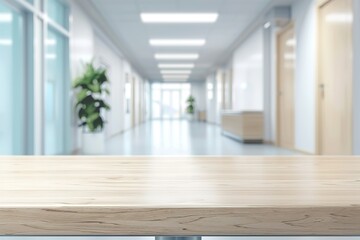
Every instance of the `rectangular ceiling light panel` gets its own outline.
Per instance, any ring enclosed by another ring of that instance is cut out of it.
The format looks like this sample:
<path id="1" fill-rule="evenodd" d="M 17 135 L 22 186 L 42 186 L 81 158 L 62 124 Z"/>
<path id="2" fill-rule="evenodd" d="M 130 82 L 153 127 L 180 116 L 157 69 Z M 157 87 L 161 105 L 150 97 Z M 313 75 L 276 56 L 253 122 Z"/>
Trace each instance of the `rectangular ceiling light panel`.
<path id="1" fill-rule="evenodd" d="M 163 81 L 168 82 L 185 82 L 189 80 L 187 79 L 163 79 Z"/>
<path id="2" fill-rule="evenodd" d="M 163 75 L 163 78 L 166 79 L 188 79 L 189 77 L 189 75 Z"/>
<path id="3" fill-rule="evenodd" d="M 195 65 L 193 64 L 159 64 L 158 67 L 164 69 L 191 69 L 195 67 Z"/>
<path id="4" fill-rule="evenodd" d="M 218 14 L 216 13 L 141 13 L 140 15 L 142 22 L 147 23 L 212 23 L 216 22 L 218 18 Z"/>
<path id="5" fill-rule="evenodd" d="M 162 60 L 194 60 L 199 58 L 199 54 L 174 54 L 170 53 L 172 54 L 155 54 L 155 59 Z"/>
<path id="6" fill-rule="evenodd" d="M 191 74 L 192 71 L 190 70 L 162 70 L 161 73 L 164 74 Z"/>
<path id="7" fill-rule="evenodd" d="M 206 44 L 206 40 L 204 39 L 152 39 L 148 42 L 150 42 L 150 45 L 155 46 L 196 46 L 203 46 Z"/>

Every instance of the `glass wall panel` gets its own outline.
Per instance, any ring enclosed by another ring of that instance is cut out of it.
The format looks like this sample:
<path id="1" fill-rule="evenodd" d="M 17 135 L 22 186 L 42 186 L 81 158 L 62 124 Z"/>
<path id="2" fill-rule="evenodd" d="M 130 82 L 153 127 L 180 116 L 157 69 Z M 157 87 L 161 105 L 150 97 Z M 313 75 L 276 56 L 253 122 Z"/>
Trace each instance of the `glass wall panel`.
<path id="1" fill-rule="evenodd" d="M 23 19 L 21 14 L 15 11 L 5 4 L 4 2 L 0 1 L 0 64 L 1 68 L 0 75 L 0 118 L 1 122 L 0 127 L 0 154 L 4 155 L 19 154 L 23 154 L 25 141 L 24 130 L 24 71 L 23 26 Z"/>
<path id="2" fill-rule="evenodd" d="M 60 34 L 50 28 L 49 27 L 46 42 L 46 53 L 45 57 L 46 61 L 45 63 L 46 67 L 45 96 L 45 154 L 48 155 L 62 154 L 64 150 L 65 127 L 65 118 L 66 90 L 66 82 L 69 81 L 66 75 L 66 58 L 65 54 L 66 46 L 66 39 Z"/>
<path id="3" fill-rule="evenodd" d="M 69 23 L 68 12 L 68 8 L 66 4 L 61 0 L 48 0 L 46 3 L 46 8 L 48 17 L 57 23 L 62 26 L 66 29 L 68 29 Z"/>

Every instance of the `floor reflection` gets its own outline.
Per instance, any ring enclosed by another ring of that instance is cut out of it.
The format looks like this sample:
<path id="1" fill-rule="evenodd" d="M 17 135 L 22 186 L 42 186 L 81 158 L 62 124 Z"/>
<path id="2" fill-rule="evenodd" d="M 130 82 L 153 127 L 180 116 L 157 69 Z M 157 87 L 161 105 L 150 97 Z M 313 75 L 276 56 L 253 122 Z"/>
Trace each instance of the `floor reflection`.
<path id="1" fill-rule="evenodd" d="M 150 121 L 124 133 L 111 138 L 107 143 L 107 149 L 106 154 L 111 155 L 296 155 L 297 153 L 265 144 L 244 144 L 226 137 L 221 134 L 221 128 L 215 125 L 199 122 L 193 122 L 177 120 L 165 120 L 163 121 L 157 120 L 155 121 Z"/>

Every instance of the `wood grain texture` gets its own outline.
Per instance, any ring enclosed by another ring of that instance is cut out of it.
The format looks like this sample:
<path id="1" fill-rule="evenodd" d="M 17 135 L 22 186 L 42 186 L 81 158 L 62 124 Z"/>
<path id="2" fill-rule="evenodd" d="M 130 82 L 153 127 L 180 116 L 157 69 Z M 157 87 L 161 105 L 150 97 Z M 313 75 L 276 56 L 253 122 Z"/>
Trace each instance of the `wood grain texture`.
<path id="1" fill-rule="evenodd" d="M 0 235 L 204 235 L 356 235 L 360 235 L 360 157 L 17 157 L 0 159 Z"/>
<path id="2" fill-rule="evenodd" d="M 230 134 L 235 136 L 244 141 L 262 141 L 264 137 L 264 118 L 262 112 L 242 112 L 240 113 L 232 114 L 226 113 L 222 114 L 222 127 L 223 131 Z"/>

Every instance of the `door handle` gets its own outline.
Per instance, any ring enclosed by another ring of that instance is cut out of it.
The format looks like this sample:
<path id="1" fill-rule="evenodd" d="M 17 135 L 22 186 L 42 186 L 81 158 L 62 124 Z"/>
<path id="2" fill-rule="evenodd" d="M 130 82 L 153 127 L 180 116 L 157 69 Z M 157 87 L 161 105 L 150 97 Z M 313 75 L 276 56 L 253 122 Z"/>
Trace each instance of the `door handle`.
<path id="1" fill-rule="evenodd" d="M 320 84 L 319 86 L 321 97 L 323 100 L 325 97 L 325 84 L 321 83 L 323 84 Z"/>

